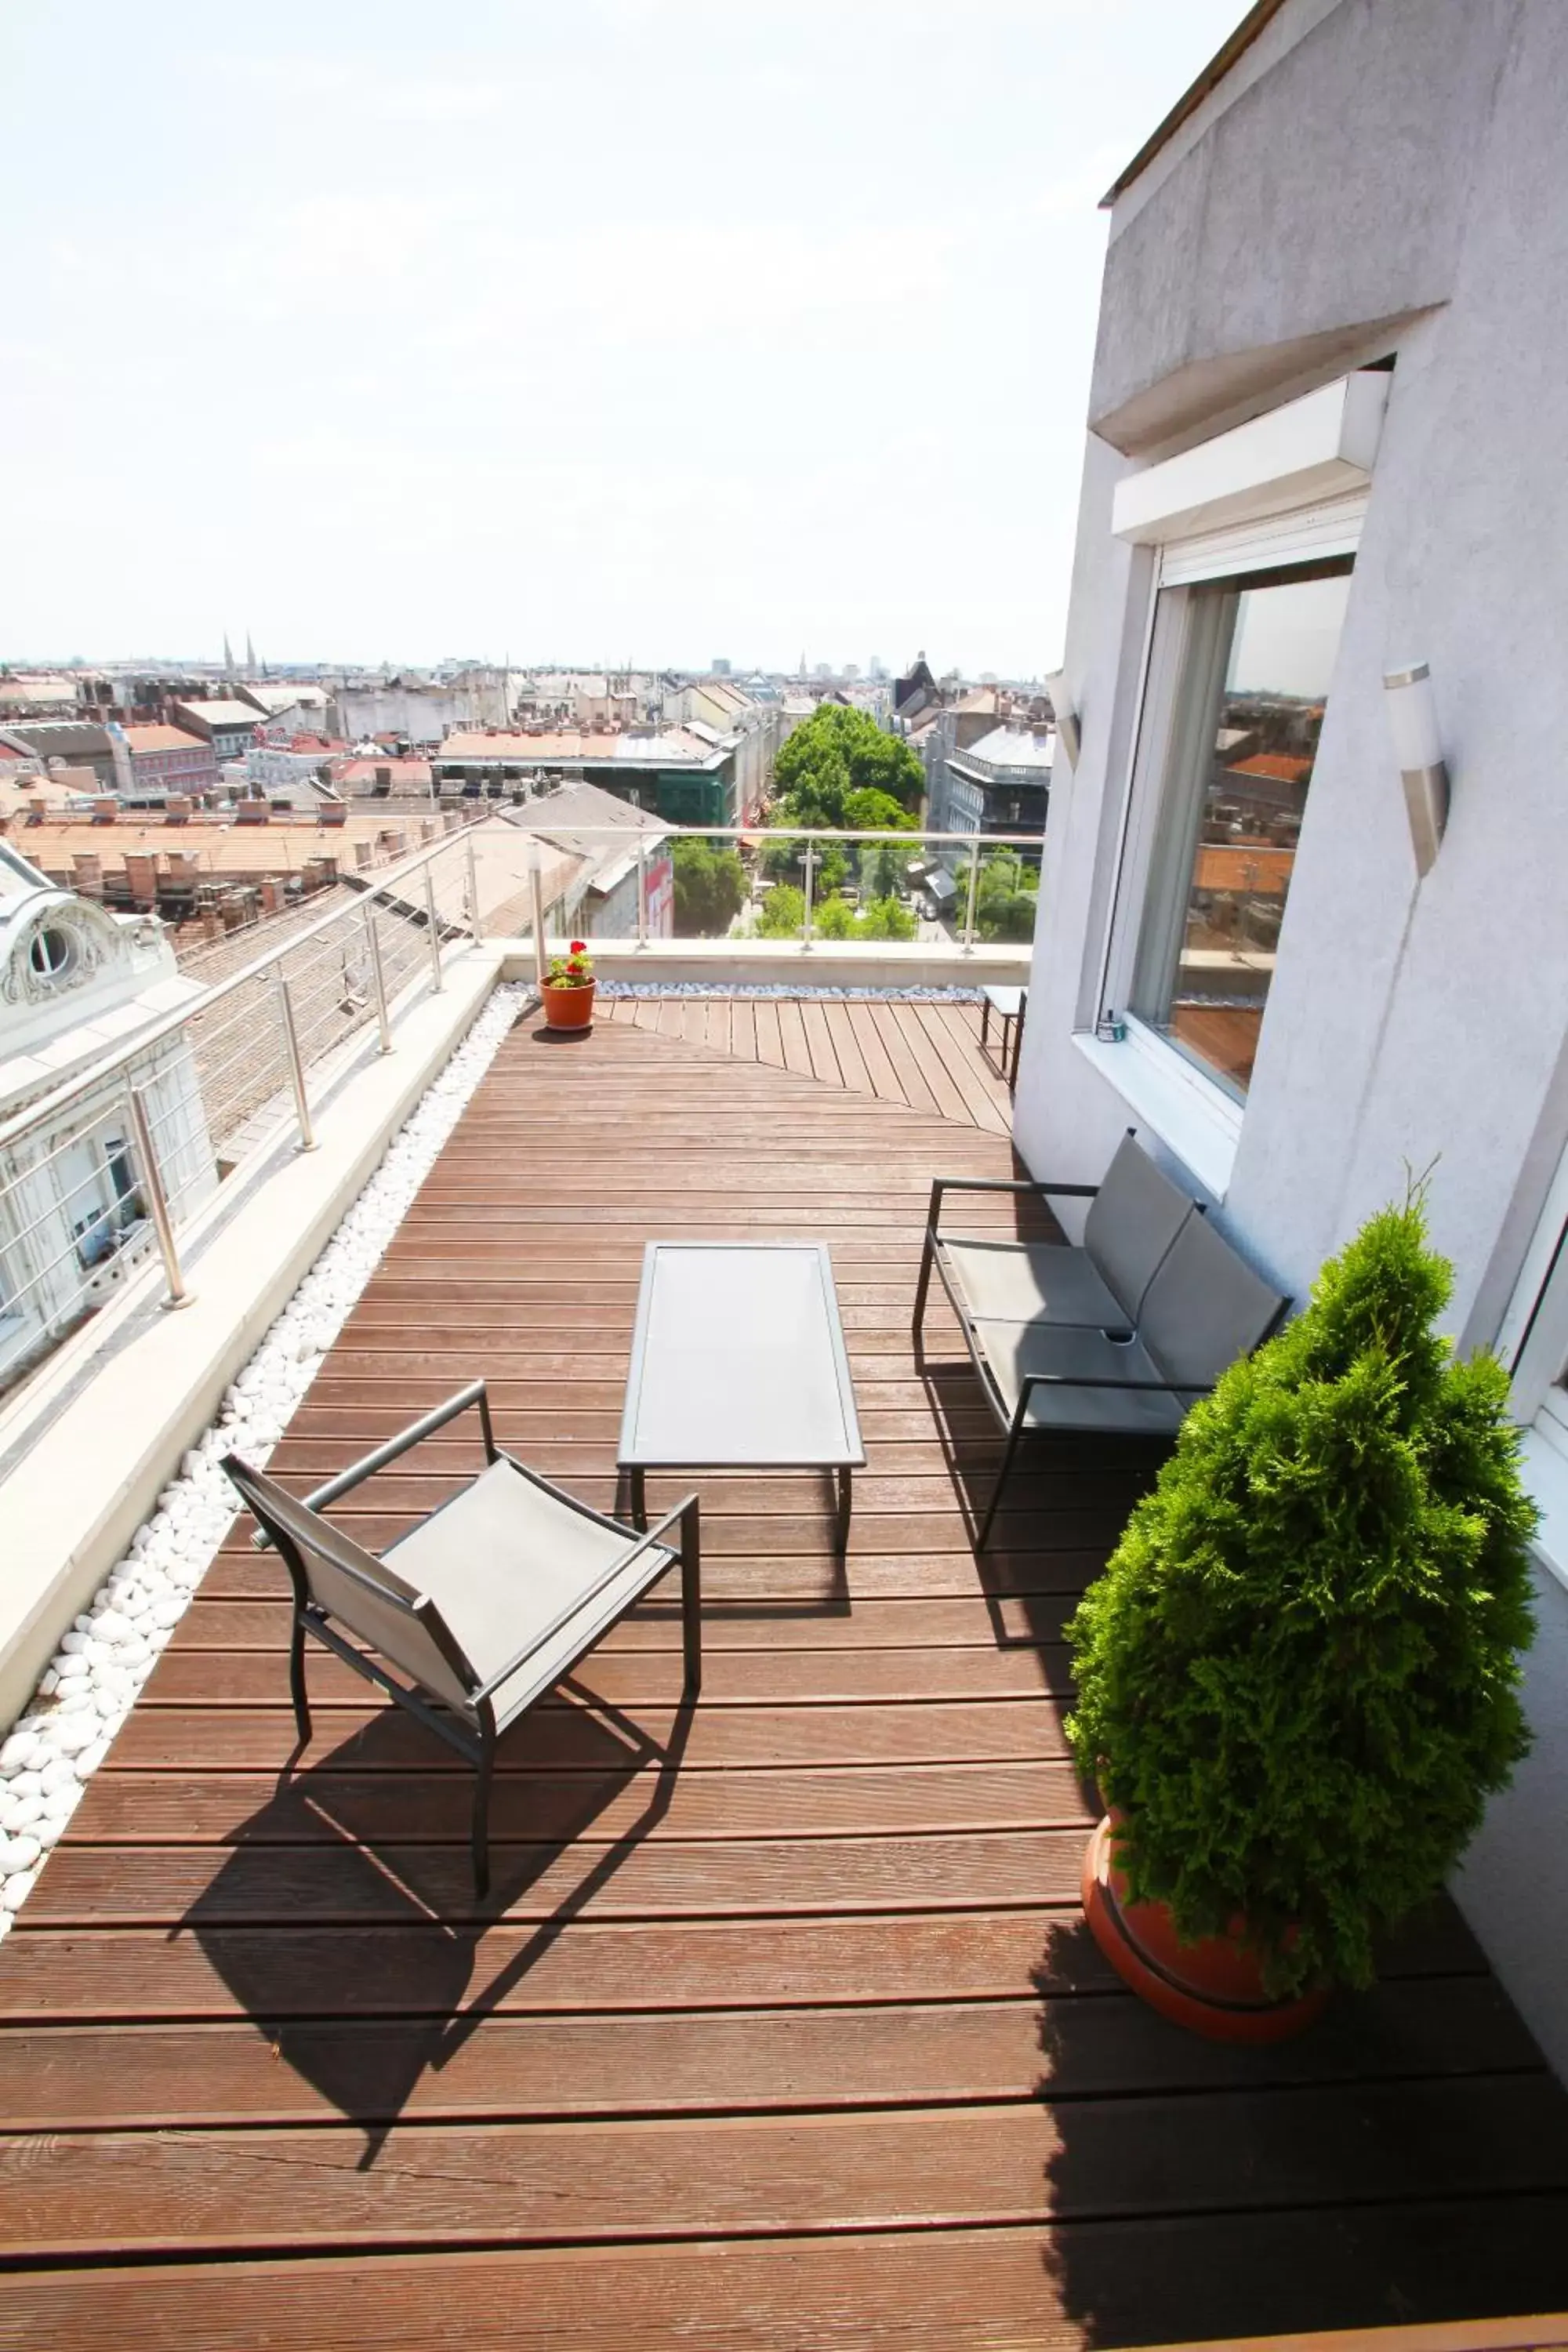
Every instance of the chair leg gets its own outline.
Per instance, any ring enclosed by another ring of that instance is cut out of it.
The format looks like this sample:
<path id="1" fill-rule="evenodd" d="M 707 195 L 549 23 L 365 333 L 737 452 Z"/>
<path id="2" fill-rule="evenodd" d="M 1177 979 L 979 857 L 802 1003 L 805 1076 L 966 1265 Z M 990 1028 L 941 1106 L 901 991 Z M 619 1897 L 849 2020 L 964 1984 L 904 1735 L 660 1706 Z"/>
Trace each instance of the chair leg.
<path id="1" fill-rule="evenodd" d="M 308 1744 L 311 1735 L 311 1718 L 309 1706 L 305 1670 L 305 1622 L 302 1615 L 297 1607 L 293 1618 L 289 1660 L 290 1691 L 300 1748 Z"/>
<path id="2" fill-rule="evenodd" d="M 482 1899 L 489 1892 L 489 1813 L 494 1752 L 493 1738 L 481 1734 L 481 1751 L 477 1771 L 471 1832 L 473 1868 L 476 1895 Z"/>
<path id="3" fill-rule="evenodd" d="M 918 1342 L 921 1339 L 923 1320 L 928 1299 L 934 1254 L 934 1244 L 931 1230 L 928 1227 L 918 1280 L 911 1322 L 911 1329 Z"/>
<path id="4" fill-rule="evenodd" d="M 1002 1463 L 993 1493 L 976 1538 L 975 1548 L 978 1552 L 984 1549 L 996 1514 L 1004 1487 L 1011 1468 L 1022 1429 L 1021 1424 L 1016 1418 L 1009 1428 Z"/>
<path id="5" fill-rule="evenodd" d="M 701 1683 L 701 1625 L 700 1507 L 695 1497 L 681 1516 L 680 1535 L 684 1670 L 684 1696 L 693 1701 L 700 1694 Z"/>

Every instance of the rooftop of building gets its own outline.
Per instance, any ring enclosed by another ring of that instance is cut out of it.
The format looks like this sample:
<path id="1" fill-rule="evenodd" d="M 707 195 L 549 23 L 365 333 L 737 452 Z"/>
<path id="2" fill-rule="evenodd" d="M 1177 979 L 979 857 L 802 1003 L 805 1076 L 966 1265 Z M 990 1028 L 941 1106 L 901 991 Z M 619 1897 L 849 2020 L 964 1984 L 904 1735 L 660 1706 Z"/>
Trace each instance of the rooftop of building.
<path id="1" fill-rule="evenodd" d="M 200 751 L 209 751 L 210 747 L 205 740 L 174 725 L 153 722 L 125 724 L 121 730 L 132 754 L 142 754 L 180 750 Z"/>
<path id="2" fill-rule="evenodd" d="M 516 765 L 574 763 L 660 765 L 709 765 L 717 756 L 713 745 L 684 727 L 666 727 L 656 731 L 617 729 L 543 730 L 518 732 L 497 730 L 454 730 L 433 751 L 433 759 L 439 761 L 496 761 Z"/>

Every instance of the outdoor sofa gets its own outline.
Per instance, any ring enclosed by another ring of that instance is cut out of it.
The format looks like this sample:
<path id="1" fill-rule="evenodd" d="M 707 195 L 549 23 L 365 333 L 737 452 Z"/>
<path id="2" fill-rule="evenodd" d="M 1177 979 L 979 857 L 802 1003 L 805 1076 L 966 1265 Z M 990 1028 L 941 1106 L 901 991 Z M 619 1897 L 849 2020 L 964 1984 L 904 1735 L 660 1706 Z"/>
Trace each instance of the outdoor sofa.
<path id="1" fill-rule="evenodd" d="M 1130 1131 L 1100 1186 L 1027 1180 L 938 1178 L 933 1183 L 913 1317 L 917 1349 L 922 1360 L 924 1319 L 933 1268 L 950 1298 L 987 1402 L 1006 1437 L 1000 1471 L 976 1537 L 977 1549 L 985 1546 L 1019 1443 L 1027 1433 L 1172 1437 L 1194 1398 L 1209 1391 L 1229 1364 L 1256 1349 L 1278 1327 L 1290 1303 L 1247 1265 L 1191 1197 L 1180 1192 L 1140 1149 Z M 1089 1199 L 1082 1246 L 942 1234 L 940 1223 L 944 1196 L 953 1191 Z"/>

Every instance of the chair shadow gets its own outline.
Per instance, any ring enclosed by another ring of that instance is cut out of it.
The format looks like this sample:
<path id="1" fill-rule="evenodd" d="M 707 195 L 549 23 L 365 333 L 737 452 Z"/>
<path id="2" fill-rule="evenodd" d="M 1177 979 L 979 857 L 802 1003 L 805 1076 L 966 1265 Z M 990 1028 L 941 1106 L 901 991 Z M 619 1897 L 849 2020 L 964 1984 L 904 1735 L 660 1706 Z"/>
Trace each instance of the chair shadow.
<path id="1" fill-rule="evenodd" d="M 358 2168 L 369 2170 L 423 2075 L 445 2068 L 668 1813 L 696 1705 L 683 1697 L 661 1745 L 619 1709 L 570 1677 L 530 1714 L 500 1742 L 492 1792 L 489 1893 L 475 1897 L 468 1841 L 473 1775 L 393 1705 L 328 1756 L 297 1771 L 298 1749 L 279 1773 L 273 1796 L 231 1832 L 234 1851 L 172 1934 L 192 1934 L 242 2011 L 268 2038 L 275 2054 L 365 2137 Z M 637 1815 L 604 1847 L 584 1848 L 582 1874 L 467 2005 L 483 1941 L 601 1816 L 652 1769 L 652 1784 Z"/>
<path id="2" fill-rule="evenodd" d="M 1137 1501 L 1152 1486 L 1170 1447 L 1165 1440 L 1082 1437 L 1035 1433 L 1023 1438 L 985 1549 L 977 1549 L 977 1537 L 1001 1465 L 1004 1442 L 969 1358 L 939 1359 L 919 1345 L 915 1360 L 947 1472 L 972 1549 L 997 1647 L 1026 1647 L 1060 1640 L 1063 1617 L 1113 1549 Z M 1051 1555 L 1048 1569 L 1023 1567 L 1044 1551 Z"/>

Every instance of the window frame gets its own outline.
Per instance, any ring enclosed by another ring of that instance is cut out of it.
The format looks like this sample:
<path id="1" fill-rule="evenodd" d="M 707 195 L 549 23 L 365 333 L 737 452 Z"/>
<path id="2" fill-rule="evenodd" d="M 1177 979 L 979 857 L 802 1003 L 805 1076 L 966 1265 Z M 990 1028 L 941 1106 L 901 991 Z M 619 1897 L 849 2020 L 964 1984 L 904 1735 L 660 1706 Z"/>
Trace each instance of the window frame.
<path id="1" fill-rule="evenodd" d="M 1089 1032 L 1076 1042 L 1217 1199 L 1226 1189 L 1247 1103 L 1129 1008 L 1160 840 L 1165 789 L 1194 632 L 1194 589 L 1215 580 L 1296 570 L 1358 553 L 1370 493 L 1363 488 L 1335 499 L 1163 543 L 1153 551 L 1133 730 L 1098 983 L 1089 1009 Z M 1310 820 L 1310 793 L 1302 833 Z"/>

